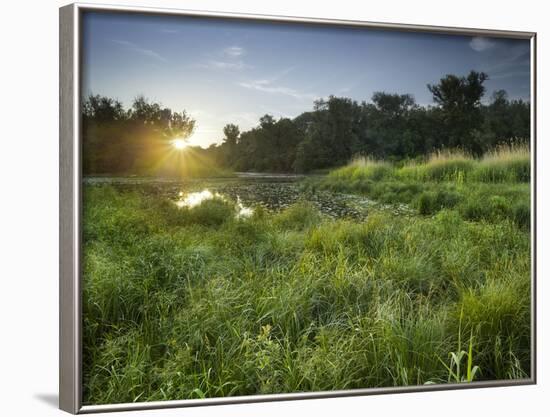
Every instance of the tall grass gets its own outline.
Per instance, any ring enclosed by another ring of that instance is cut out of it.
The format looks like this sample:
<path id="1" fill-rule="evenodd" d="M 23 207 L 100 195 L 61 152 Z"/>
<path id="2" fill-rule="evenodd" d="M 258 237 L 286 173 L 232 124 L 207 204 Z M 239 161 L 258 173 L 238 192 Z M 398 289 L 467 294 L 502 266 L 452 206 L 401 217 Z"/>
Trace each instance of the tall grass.
<path id="1" fill-rule="evenodd" d="M 530 295 L 529 234 L 507 219 L 493 223 L 464 221 L 457 210 L 444 209 L 432 217 L 400 218 L 386 212 L 373 212 L 365 222 L 327 219 L 306 203 L 294 206 L 278 214 L 262 212 L 249 218 L 237 218 L 230 203 L 216 200 L 185 210 L 140 194 L 118 192 L 108 186 L 86 186 L 84 191 L 83 312 L 84 323 L 83 390 L 84 404 L 144 401 L 425 384 L 461 381 L 523 377 L 530 375 L 529 315 Z"/>
<path id="2" fill-rule="evenodd" d="M 407 204 L 416 209 L 421 215 L 432 215 L 443 209 L 456 209 L 465 220 L 499 222 L 507 219 L 526 229 L 530 227 L 530 157 L 529 148 L 525 145 L 501 146 L 479 159 L 475 159 L 460 151 L 449 151 L 434 153 L 423 163 L 413 163 L 400 167 L 394 167 L 384 162 L 367 159 L 355 160 L 348 165 L 332 172 L 322 180 L 312 184 L 305 183 L 305 187 L 319 187 L 341 192 L 361 193 L 381 203 L 400 204 Z"/>
<path id="3" fill-rule="evenodd" d="M 431 154 L 425 163 L 419 164 L 408 164 L 397 171 L 398 177 L 402 179 L 408 179 L 424 181 L 463 181 L 473 169 L 476 164 L 475 160 L 460 150 L 450 150 L 446 151 L 441 151 Z"/>
<path id="4" fill-rule="evenodd" d="M 381 161 L 366 157 L 358 157 L 353 160 L 346 166 L 338 170 L 331 171 L 328 176 L 337 179 L 344 179 L 352 181 L 371 180 L 378 180 L 386 178 L 392 174 L 393 170 L 391 164 L 387 162 Z"/>
<path id="5" fill-rule="evenodd" d="M 340 181 L 359 186 L 358 182 L 397 179 L 404 181 L 427 181 L 446 182 L 450 181 L 458 183 L 471 182 L 497 183 L 504 182 L 530 182 L 530 153 L 528 145 L 519 145 L 501 146 L 487 153 L 481 158 L 477 159 L 460 150 L 444 150 L 430 154 L 423 163 L 414 162 L 407 164 L 401 168 L 395 167 L 388 163 L 367 157 L 356 158 L 346 166 L 329 173 L 328 178 L 334 181 Z"/>
<path id="6" fill-rule="evenodd" d="M 474 181 L 488 182 L 492 183 L 497 182 L 529 182 L 530 178 L 530 153 L 529 148 L 525 145 L 515 145 L 511 146 L 502 146 L 486 154 L 477 165 L 471 176 Z"/>

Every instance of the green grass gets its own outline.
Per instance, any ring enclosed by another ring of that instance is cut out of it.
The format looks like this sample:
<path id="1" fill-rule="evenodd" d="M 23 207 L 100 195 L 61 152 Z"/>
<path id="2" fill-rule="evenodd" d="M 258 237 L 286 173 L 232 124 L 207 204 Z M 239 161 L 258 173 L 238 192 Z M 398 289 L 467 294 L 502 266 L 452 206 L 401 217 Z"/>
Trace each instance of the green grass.
<path id="1" fill-rule="evenodd" d="M 469 176 L 476 165 L 476 161 L 461 152 L 457 151 L 451 152 L 441 152 L 431 155 L 427 161 L 423 164 L 409 164 L 396 171 L 396 176 L 402 179 L 408 179 L 424 181 L 447 181 L 445 180 L 459 181 Z"/>
<path id="2" fill-rule="evenodd" d="M 357 158 L 348 165 L 340 169 L 332 171 L 328 174 L 331 178 L 340 179 L 344 179 L 353 181 L 370 180 L 379 180 L 393 175 L 393 170 L 391 164 L 383 161 L 379 161 L 367 158 Z"/>
<path id="3" fill-rule="evenodd" d="M 432 215 L 444 209 L 454 209 L 466 220 L 498 223 L 504 220 L 510 220 L 523 229 L 528 229 L 530 225 L 530 157 L 529 150 L 523 146 L 499 148 L 479 159 L 474 159 L 460 152 L 448 152 L 431 155 L 426 162 L 406 165 L 402 167 L 393 167 L 386 163 L 367 159 L 355 160 L 348 165 L 333 171 L 322 180 L 313 180 L 304 182 L 304 188 L 320 188 L 334 191 L 363 194 L 379 202 L 393 204 L 400 203 L 409 205 L 422 215 Z"/>
<path id="4" fill-rule="evenodd" d="M 119 192 L 109 186 L 86 186 L 84 192 L 83 237 L 84 244 L 83 277 L 83 403 L 95 404 L 410 385 L 461 381 L 521 378 L 530 375 L 530 244 L 529 231 L 513 216 L 530 217 L 523 183 L 476 183 L 465 187 L 445 182 L 383 181 L 391 167 L 383 164 L 369 170 L 371 176 L 356 178 L 354 184 L 368 184 L 362 192 L 375 192 L 392 202 L 398 199 L 425 207 L 430 216 L 398 217 L 384 211 L 372 212 L 365 222 L 328 219 L 307 203 L 300 203 L 277 214 L 259 210 L 250 218 L 236 218 L 234 204 L 216 198 L 190 209 L 179 209 L 173 203 L 137 193 Z M 476 198 L 487 193 L 497 197 L 489 214 L 475 206 Z M 508 205 L 518 207 L 515 216 L 508 213 Z M 336 181 L 334 173 L 326 181 Z"/>
<path id="5" fill-rule="evenodd" d="M 467 182 L 500 183 L 505 182 L 519 182 L 528 183 L 530 179 L 530 155 L 529 148 L 525 145 L 516 145 L 512 146 L 502 146 L 488 153 L 481 158 L 476 159 L 459 150 L 438 152 L 431 155 L 422 163 L 411 163 L 397 168 L 386 162 L 363 157 L 355 159 L 346 166 L 332 171 L 328 175 L 328 179 L 335 182 L 340 181 L 348 183 L 349 185 L 368 180 L 374 181 L 389 180 L 433 182 L 450 181 L 460 184 Z"/>
<path id="6" fill-rule="evenodd" d="M 505 182 L 509 181 L 526 182 L 530 182 L 530 156 L 529 149 L 523 146 L 518 146 L 514 147 L 503 147 L 489 153 L 481 160 L 471 175 L 473 180 L 485 182 Z"/>

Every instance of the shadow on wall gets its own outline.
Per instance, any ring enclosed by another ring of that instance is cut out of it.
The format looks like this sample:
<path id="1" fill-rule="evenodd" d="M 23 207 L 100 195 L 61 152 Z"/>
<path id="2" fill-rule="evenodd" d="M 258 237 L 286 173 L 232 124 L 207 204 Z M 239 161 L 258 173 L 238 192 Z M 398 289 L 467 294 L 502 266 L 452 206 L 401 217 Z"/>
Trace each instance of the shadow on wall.
<path id="1" fill-rule="evenodd" d="M 59 399 L 57 393 L 54 394 L 50 393 L 42 393 L 38 394 L 35 394 L 34 397 L 35 398 L 40 401 L 52 407 L 57 408 L 58 408 Z"/>

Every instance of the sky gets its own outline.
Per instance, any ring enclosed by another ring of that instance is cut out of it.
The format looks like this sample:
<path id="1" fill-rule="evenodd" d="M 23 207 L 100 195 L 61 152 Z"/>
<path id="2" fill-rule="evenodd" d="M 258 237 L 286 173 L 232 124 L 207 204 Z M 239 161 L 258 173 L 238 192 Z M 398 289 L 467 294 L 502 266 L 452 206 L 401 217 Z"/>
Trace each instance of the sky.
<path id="1" fill-rule="evenodd" d="M 528 40 L 521 40 L 393 31 L 367 28 L 263 22 L 199 17 L 88 12 L 83 16 L 82 91 L 84 95 L 98 94 L 117 99 L 129 108 L 135 96 L 142 95 L 178 112 L 184 110 L 196 120 L 196 130 L 189 140 L 189 144 L 206 147 L 223 140 L 223 127 L 230 122 L 236 124 L 244 131 L 256 126 L 261 116 L 269 113 L 275 117 L 294 117 L 313 108 L 313 101 L 333 95 L 369 102 L 375 91 L 413 95 L 419 105 L 434 105 L 426 85 L 436 83 L 447 74 L 467 75 L 471 69 L 488 73 L 486 102 L 495 90 L 505 89 L 511 99 L 530 100 L 530 45 Z"/>

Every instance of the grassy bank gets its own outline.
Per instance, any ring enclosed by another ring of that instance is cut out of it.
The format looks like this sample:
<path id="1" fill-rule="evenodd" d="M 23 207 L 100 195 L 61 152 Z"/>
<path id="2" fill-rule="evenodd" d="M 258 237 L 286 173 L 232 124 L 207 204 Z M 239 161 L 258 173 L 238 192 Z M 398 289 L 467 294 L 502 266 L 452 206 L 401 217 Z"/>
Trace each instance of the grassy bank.
<path id="1" fill-rule="evenodd" d="M 443 209 L 454 209 L 464 220 L 499 222 L 503 220 L 510 220 L 526 230 L 530 223 L 530 154 L 526 147 L 499 148 L 477 160 L 459 152 L 451 152 L 434 154 L 422 163 L 415 163 L 397 167 L 386 162 L 360 158 L 346 166 L 333 171 L 321 181 L 311 181 L 304 186 L 313 190 L 318 187 L 340 192 L 347 192 L 363 194 L 383 203 L 405 203 L 416 209 L 421 215 L 432 215 Z"/>
<path id="2" fill-rule="evenodd" d="M 459 205 L 434 210 L 435 215 L 400 218 L 384 212 L 373 212 L 365 222 L 327 219 L 304 202 L 277 214 L 258 209 L 251 218 L 236 218 L 234 204 L 216 198 L 189 209 L 137 193 L 121 193 L 108 186 L 86 186 L 84 193 L 84 290 L 83 303 L 84 331 L 84 403 L 91 404 L 344 389 L 517 378 L 530 374 L 530 238 L 524 224 L 506 214 L 488 221 L 466 222 Z M 355 180 L 351 189 L 372 193 L 363 187 L 377 179 L 391 183 L 413 184 L 419 180 L 393 178 L 395 167 L 375 167 L 384 175 Z M 503 187 L 495 195 L 523 202 L 525 183 L 478 183 L 476 192 L 482 193 L 485 186 Z M 322 187 L 341 187 L 346 176 L 337 170 Z M 470 195 L 455 183 L 453 191 L 461 197 Z M 401 190 L 391 192 L 406 201 Z"/>

